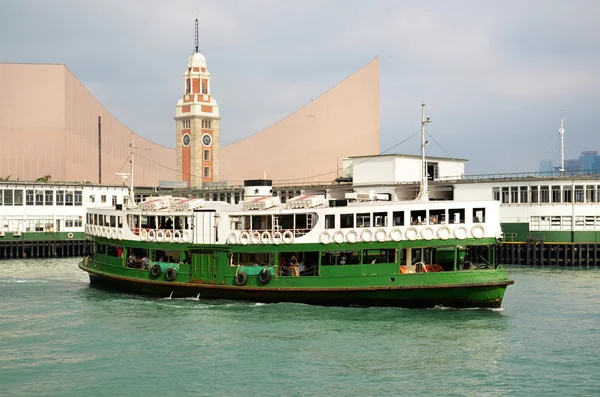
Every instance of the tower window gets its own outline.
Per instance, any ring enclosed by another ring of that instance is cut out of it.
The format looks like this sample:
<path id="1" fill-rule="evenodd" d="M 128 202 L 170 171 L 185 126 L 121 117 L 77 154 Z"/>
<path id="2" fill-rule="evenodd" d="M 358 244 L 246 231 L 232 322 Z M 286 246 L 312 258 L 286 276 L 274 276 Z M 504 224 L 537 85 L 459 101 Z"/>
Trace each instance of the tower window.
<path id="1" fill-rule="evenodd" d="M 204 167 L 204 178 L 210 178 L 210 167 Z"/>
<path id="2" fill-rule="evenodd" d="M 211 120 L 202 120 L 202 128 L 206 129 L 210 129 L 212 128 L 212 124 Z"/>
<path id="3" fill-rule="evenodd" d="M 189 129 L 191 126 L 191 124 L 190 120 L 184 120 L 182 121 L 183 129 Z"/>
<path id="4" fill-rule="evenodd" d="M 210 161 L 210 151 L 209 149 L 205 149 L 203 152 L 203 159 L 206 161 Z"/>

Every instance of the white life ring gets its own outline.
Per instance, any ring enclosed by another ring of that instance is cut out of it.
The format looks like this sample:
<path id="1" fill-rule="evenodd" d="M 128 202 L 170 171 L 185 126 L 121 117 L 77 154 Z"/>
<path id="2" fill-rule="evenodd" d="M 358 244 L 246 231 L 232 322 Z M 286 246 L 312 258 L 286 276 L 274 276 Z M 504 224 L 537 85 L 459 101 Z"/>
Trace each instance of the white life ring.
<path id="1" fill-rule="evenodd" d="M 180 241 L 182 237 L 182 235 L 180 231 L 179 230 L 175 230 L 177 231 L 174 231 L 173 236 L 174 241 Z"/>
<path id="2" fill-rule="evenodd" d="M 184 231 L 182 235 L 182 241 L 185 242 L 190 242 L 190 232 L 188 231 Z"/>
<path id="3" fill-rule="evenodd" d="M 406 230 L 405 235 L 405 236 L 408 240 L 412 241 L 414 241 L 416 240 L 418 236 L 418 232 L 416 228 L 412 227 L 410 227 Z"/>
<path id="4" fill-rule="evenodd" d="M 252 234 L 251 239 L 251 243 L 255 245 L 259 244 L 260 242 L 261 236 L 260 232 L 256 231 L 255 230 Z"/>
<path id="5" fill-rule="evenodd" d="M 342 244 L 344 241 L 344 233 L 341 231 L 339 230 L 335 232 L 333 236 L 333 241 L 338 244 Z"/>
<path id="6" fill-rule="evenodd" d="M 118 229 L 117 232 L 117 238 L 120 240 L 124 239 L 123 238 L 123 231 L 122 229 Z"/>
<path id="7" fill-rule="evenodd" d="M 377 241 L 382 243 L 386 241 L 388 237 L 385 229 L 378 229 L 375 233 L 375 238 Z"/>
<path id="8" fill-rule="evenodd" d="M 248 232 L 247 231 L 244 231 L 243 233 L 242 231 L 239 241 L 242 245 L 247 245 L 250 241 L 250 236 Z"/>
<path id="9" fill-rule="evenodd" d="M 346 241 L 350 243 L 356 243 L 358 240 L 358 235 L 356 231 L 354 230 L 349 230 L 346 234 Z"/>
<path id="10" fill-rule="evenodd" d="M 100 235 L 100 231 L 99 226 L 95 225 L 93 228 L 94 235 L 98 236 Z"/>
<path id="11" fill-rule="evenodd" d="M 148 233 L 147 237 L 149 241 L 154 241 L 156 237 L 156 233 L 154 229 L 152 229 L 148 231 Z"/>
<path id="12" fill-rule="evenodd" d="M 459 226 L 461 227 L 457 227 L 454 231 L 454 235 L 456 239 L 462 240 L 466 238 L 467 236 L 467 231 L 465 227 L 463 226 Z"/>
<path id="13" fill-rule="evenodd" d="M 437 233 L 438 238 L 442 240 L 447 240 L 449 239 L 451 234 L 450 230 L 447 226 L 444 226 L 440 227 Z"/>
<path id="14" fill-rule="evenodd" d="M 425 227 L 421 232 L 421 238 L 428 241 L 431 240 L 434 236 L 434 232 L 432 228 L 430 227 Z"/>
<path id="15" fill-rule="evenodd" d="M 117 239 L 117 230 L 115 228 L 111 228 L 110 230 L 111 238 L 113 239 Z"/>
<path id="16" fill-rule="evenodd" d="M 485 230 L 484 225 L 480 224 L 476 224 L 478 225 L 474 225 L 471 230 L 471 233 L 474 238 L 479 239 L 483 238 L 485 235 Z"/>
<path id="17" fill-rule="evenodd" d="M 231 232 L 228 239 L 230 245 L 231 244 L 237 244 L 238 240 L 237 238 L 237 234 L 235 232 Z"/>
<path id="18" fill-rule="evenodd" d="M 140 239 L 144 241 L 148 239 L 148 231 L 146 229 L 142 229 L 140 233 Z"/>
<path id="19" fill-rule="evenodd" d="M 156 233 L 156 241 L 160 242 L 164 241 L 165 235 L 163 231 L 162 230 L 158 230 Z"/>
<path id="20" fill-rule="evenodd" d="M 71 239 L 73 238 L 73 233 L 71 232 L 70 231 L 67 235 L 68 238 Z"/>
<path id="21" fill-rule="evenodd" d="M 402 235 L 402 233 L 400 229 L 396 228 L 397 229 L 393 229 L 390 233 L 390 237 L 394 242 L 398 242 L 401 241 Z"/>
<path id="22" fill-rule="evenodd" d="M 275 231 L 272 236 L 272 240 L 275 245 L 279 245 L 282 241 L 282 236 L 281 232 L 277 231 Z"/>
<path id="23" fill-rule="evenodd" d="M 104 237 L 108 237 L 108 229 L 107 227 L 103 227 L 102 230 L 102 236 Z"/>
<path id="24" fill-rule="evenodd" d="M 320 238 L 319 238 L 321 243 L 325 245 L 329 244 L 331 241 L 331 236 L 328 231 L 325 231 L 321 233 Z"/>
<path id="25" fill-rule="evenodd" d="M 294 235 L 293 234 L 290 230 L 286 230 L 283 234 L 282 237 L 282 241 L 286 244 L 290 244 L 292 243 L 294 239 Z"/>
<path id="26" fill-rule="evenodd" d="M 361 240 L 364 242 L 371 242 L 373 238 L 373 234 L 371 230 L 370 229 L 366 229 L 361 232 Z"/>
<path id="27" fill-rule="evenodd" d="M 266 231 L 262 233 L 261 238 L 261 243 L 264 245 L 269 244 L 270 242 L 271 237 L 269 233 L 269 232 Z"/>
<path id="28" fill-rule="evenodd" d="M 173 240 L 173 234 L 171 230 L 166 230 L 165 233 L 165 241 L 169 241 L 172 242 Z"/>

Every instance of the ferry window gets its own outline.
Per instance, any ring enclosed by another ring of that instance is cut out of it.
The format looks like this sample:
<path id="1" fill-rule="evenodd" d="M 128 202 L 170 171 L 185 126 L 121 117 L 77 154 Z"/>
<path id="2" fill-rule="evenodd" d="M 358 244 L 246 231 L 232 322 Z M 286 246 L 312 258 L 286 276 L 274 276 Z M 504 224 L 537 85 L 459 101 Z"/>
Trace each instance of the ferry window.
<path id="1" fill-rule="evenodd" d="M 392 215 L 393 217 L 393 226 L 404 226 L 404 211 L 394 211 Z"/>
<path id="2" fill-rule="evenodd" d="M 110 227 L 116 227 L 116 216 L 112 215 L 110 217 Z"/>
<path id="3" fill-rule="evenodd" d="M 370 213 L 359 213 L 361 214 L 356 214 L 356 221 L 357 227 L 361 228 L 366 227 L 371 227 L 370 217 Z"/>
<path id="4" fill-rule="evenodd" d="M 538 203 L 539 197 L 539 187 L 537 186 L 531 186 L 530 190 L 531 192 L 531 203 Z"/>
<path id="5" fill-rule="evenodd" d="M 454 224 L 459 223 L 465 223 L 465 209 L 449 209 L 449 222 Z"/>
<path id="6" fill-rule="evenodd" d="M 388 223 L 387 220 L 387 216 L 388 216 L 387 212 L 381 212 L 377 213 L 373 213 L 374 226 L 377 227 L 387 227 Z"/>
<path id="7" fill-rule="evenodd" d="M 427 224 L 426 214 L 426 210 L 416 210 L 410 212 L 410 217 L 411 225 L 418 225 Z"/>
<path id="8" fill-rule="evenodd" d="M 101 195 L 101 203 L 106 203 L 106 195 Z"/>
<path id="9" fill-rule="evenodd" d="M 93 224 L 95 225 L 99 225 L 98 218 L 98 214 L 93 214 Z"/>
<path id="10" fill-rule="evenodd" d="M 396 263 L 396 254 L 397 250 L 393 249 L 383 249 L 379 250 L 367 250 L 363 251 L 362 262 L 364 264 L 389 263 Z"/>
<path id="11" fill-rule="evenodd" d="M 340 227 L 343 228 L 353 228 L 354 226 L 354 214 L 340 214 Z"/>
<path id="12" fill-rule="evenodd" d="M 484 223 L 485 221 L 485 208 L 474 208 L 473 211 L 473 223 Z"/>
<path id="13" fill-rule="evenodd" d="M 90 195 L 88 200 L 90 204 L 91 203 L 95 203 L 95 195 Z"/>
<path id="14" fill-rule="evenodd" d="M 575 188 L 575 202 L 580 202 L 580 203 L 584 202 L 584 187 L 581 185 L 576 185 Z"/>
<path id="15" fill-rule="evenodd" d="M 325 229 L 334 229 L 335 227 L 335 215 L 331 214 L 333 215 L 325 215 Z"/>
<path id="16" fill-rule="evenodd" d="M 65 205 L 68 206 L 73 206 L 73 192 L 69 191 L 66 191 L 65 194 Z"/>
<path id="17" fill-rule="evenodd" d="M 54 195 L 52 190 L 46 190 L 45 193 L 45 205 L 53 205 L 53 197 Z"/>
<path id="18" fill-rule="evenodd" d="M 494 187 L 492 190 L 493 200 L 501 201 L 500 200 L 500 188 L 498 187 Z"/>
<path id="19" fill-rule="evenodd" d="M 511 187 L 510 190 L 511 199 L 511 203 L 519 203 L 519 198 L 518 187 Z"/>
<path id="20" fill-rule="evenodd" d="M 426 162 L 426 168 L 427 176 L 428 180 L 438 180 L 439 178 L 439 167 L 437 162 Z"/>
<path id="21" fill-rule="evenodd" d="M 74 202 L 75 206 L 82 206 L 82 191 L 75 191 L 74 194 Z"/>
<path id="22" fill-rule="evenodd" d="M 520 202 L 523 203 L 527 203 L 528 201 L 528 187 L 526 186 L 521 186 L 520 189 Z"/>
<path id="23" fill-rule="evenodd" d="M 26 190 L 26 205 L 34 205 L 34 191 L 32 190 Z"/>
<path id="24" fill-rule="evenodd" d="M 507 187 L 503 187 L 502 190 L 502 203 L 509 203 L 509 188 Z"/>
<path id="25" fill-rule="evenodd" d="M 411 264 L 415 265 L 414 264 L 419 262 L 423 262 L 422 255 L 422 249 L 420 248 L 413 248 L 411 251 Z"/>
<path id="26" fill-rule="evenodd" d="M 327 266 L 332 265 L 343 265 L 360 264 L 360 251 L 333 251 L 331 252 L 322 252 L 321 265 Z"/>
<path id="27" fill-rule="evenodd" d="M 444 224 L 446 223 L 446 219 L 445 210 L 443 209 L 440 209 L 436 210 L 430 210 L 429 216 L 430 222 L 430 224 Z"/>
<path id="28" fill-rule="evenodd" d="M 23 204 L 23 191 L 21 190 L 15 190 L 14 193 L 14 205 L 17 206 L 22 206 Z"/>
<path id="29" fill-rule="evenodd" d="M 595 186 L 593 185 L 588 185 L 586 188 L 586 202 L 595 202 Z"/>
<path id="30" fill-rule="evenodd" d="M 552 185 L 552 203 L 560 203 L 561 201 L 561 186 L 554 185 L 553 187 Z"/>
<path id="31" fill-rule="evenodd" d="M 550 202 L 549 191 L 549 186 L 540 186 L 540 203 L 548 203 Z"/>
<path id="32" fill-rule="evenodd" d="M 43 191 L 39 190 L 36 190 L 35 193 L 35 205 L 43 205 L 44 203 L 44 198 Z"/>
<path id="33" fill-rule="evenodd" d="M 9 189 L 6 189 L 3 191 L 4 205 L 11 206 L 13 205 L 13 190 Z M 0 203 L 1 205 L 1 200 Z"/>

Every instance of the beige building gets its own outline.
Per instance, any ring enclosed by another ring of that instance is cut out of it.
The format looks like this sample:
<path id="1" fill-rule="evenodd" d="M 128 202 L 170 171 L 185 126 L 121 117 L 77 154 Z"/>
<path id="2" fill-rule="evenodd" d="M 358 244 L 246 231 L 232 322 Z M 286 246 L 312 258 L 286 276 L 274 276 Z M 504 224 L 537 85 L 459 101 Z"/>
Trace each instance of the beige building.
<path id="1" fill-rule="evenodd" d="M 0 177 L 4 178 L 10 176 L 11 180 L 31 180 L 50 175 L 53 181 L 90 181 L 94 183 L 119 184 L 122 179 L 116 173 L 127 173 L 131 170 L 129 161 L 131 153 L 132 131 L 123 125 L 103 107 L 65 65 L 0 63 Z M 135 158 L 135 185 L 156 186 L 159 180 L 175 180 L 175 150 L 151 142 L 136 134 L 135 145 L 139 154 Z"/>

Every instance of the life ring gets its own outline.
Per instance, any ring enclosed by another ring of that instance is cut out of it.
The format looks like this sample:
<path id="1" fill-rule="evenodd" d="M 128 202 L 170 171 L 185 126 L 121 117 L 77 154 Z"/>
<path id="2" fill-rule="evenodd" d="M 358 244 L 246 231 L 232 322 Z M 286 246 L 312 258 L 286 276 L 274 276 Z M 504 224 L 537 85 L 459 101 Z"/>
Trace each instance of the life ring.
<path id="1" fill-rule="evenodd" d="M 256 231 L 255 230 L 252 234 L 251 239 L 251 243 L 255 245 L 259 244 L 260 242 L 261 235 L 260 232 Z"/>
<path id="2" fill-rule="evenodd" d="M 275 231 L 272 236 L 272 240 L 275 245 L 279 245 L 282 241 L 282 236 L 281 232 L 277 231 Z"/>
<path id="3" fill-rule="evenodd" d="M 147 237 L 149 241 L 154 241 L 156 238 L 156 233 L 154 229 L 152 229 L 148 231 L 148 233 Z"/>
<path id="4" fill-rule="evenodd" d="M 485 235 L 485 229 L 483 225 L 479 224 L 475 225 L 474 225 L 471 230 L 471 233 L 474 238 L 479 239 L 483 238 Z"/>
<path id="5" fill-rule="evenodd" d="M 190 235 L 188 231 L 184 231 L 182 235 L 182 241 L 187 242 L 191 241 L 190 240 Z"/>
<path id="6" fill-rule="evenodd" d="M 270 236 L 269 232 L 266 231 L 262 233 L 261 238 L 261 242 L 264 246 L 265 245 L 270 243 Z"/>
<path id="7" fill-rule="evenodd" d="M 161 272 L 161 268 L 158 264 L 154 264 L 151 268 L 150 270 L 150 274 L 152 278 L 157 278 L 160 276 Z"/>
<path id="8" fill-rule="evenodd" d="M 341 231 L 339 230 L 335 232 L 333 236 L 333 241 L 338 244 L 342 244 L 344 241 L 344 233 Z"/>
<path id="9" fill-rule="evenodd" d="M 358 240 L 358 234 L 355 230 L 351 230 L 346 233 L 346 241 L 350 243 L 356 243 Z"/>
<path id="10" fill-rule="evenodd" d="M 86 224 L 85 226 L 85 230 L 84 228 L 86 234 L 90 234 L 92 233 L 89 233 L 90 227 L 90 226 Z"/>
<path id="11" fill-rule="evenodd" d="M 164 241 L 165 235 L 163 231 L 162 230 L 158 230 L 156 233 L 156 241 L 160 242 Z"/>
<path id="12" fill-rule="evenodd" d="M 373 238 L 373 234 L 371 230 L 370 229 L 366 229 L 361 232 L 361 240 L 364 242 L 371 242 Z"/>
<path id="13" fill-rule="evenodd" d="M 100 236 L 102 237 L 106 237 L 106 231 L 105 227 L 101 226 L 100 229 Z"/>
<path id="14" fill-rule="evenodd" d="M 234 281 L 237 286 L 242 286 L 246 284 L 248 278 L 245 272 L 239 272 L 235 274 Z"/>
<path id="15" fill-rule="evenodd" d="M 116 239 L 117 237 L 117 230 L 113 228 L 114 229 L 110 229 L 111 237 L 112 239 Z"/>
<path id="16" fill-rule="evenodd" d="M 401 241 L 402 235 L 402 234 L 401 230 L 396 228 L 397 229 L 393 229 L 390 233 L 390 237 L 394 242 L 398 242 Z"/>
<path id="17" fill-rule="evenodd" d="M 146 229 L 142 229 L 140 233 L 140 236 L 141 240 L 146 240 L 148 237 L 148 233 Z"/>
<path id="18" fill-rule="evenodd" d="M 387 233 L 385 229 L 378 229 L 375 233 L 375 238 L 377 241 L 382 243 L 386 241 L 388 236 L 387 237 Z"/>
<path id="19" fill-rule="evenodd" d="M 427 272 L 427 268 L 425 264 L 422 262 L 418 262 L 414 264 L 415 268 L 415 272 L 418 273 L 425 273 Z"/>
<path id="20" fill-rule="evenodd" d="M 328 231 L 325 231 L 321 233 L 320 238 L 319 238 L 321 243 L 325 245 L 329 244 L 331 241 L 331 236 Z"/>
<path id="21" fill-rule="evenodd" d="M 418 232 L 416 228 L 412 227 L 410 227 L 406 230 L 405 235 L 405 236 L 408 240 L 412 241 L 414 241 L 416 240 L 418 236 Z"/>
<path id="22" fill-rule="evenodd" d="M 124 239 L 123 238 L 123 231 L 122 229 L 118 229 L 117 232 L 117 238 L 120 240 Z"/>
<path id="23" fill-rule="evenodd" d="M 73 238 L 73 233 L 71 232 L 70 231 L 67 235 L 68 238 L 71 239 Z"/>
<path id="24" fill-rule="evenodd" d="M 231 244 L 237 244 L 237 234 L 235 232 L 231 232 L 228 240 L 230 245 Z"/>
<path id="25" fill-rule="evenodd" d="M 246 231 L 245 231 L 241 234 L 239 242 L 243 245 L 247 245 L 250 241 L 250 236 L 248 232 Z"/>
<path id="26" fill-rule="evenodd" d="M 271 273 L 266 269 L 264 269 L 260 271 L 258 275 L 258 280 L 260 284 L 264 285 L 268 284 L 271 278 Z"/>
<path id="27" fill-rule="evenodd" d="M 454 235 L 456 239 L 462 240 L 466 238 L 467 236 L 467 231 L 465 227 L 461 226 L 459 227 L 457 227 L 454 231 Z"/>
<path id="28" fill-rule="evenodd" d="M 171 230 L 166 230 L 165 233 L 165 241 L 169 241 L 171 242 L 173 241 L 173 237 L 172 232 Z"/>
<path id="29" fill-rule="evenodd" d="M 287 230 L 283 233 L 282 240 L 285 244 L 290 244 L 292 243 L 294 239 L 294 235 L 293 234 L 290 230 Z"/>
<path id="30" fill-rule="evenodd" d="M 174 241 L 178 241 L 181 240 L 182 235 L 180 231 L 179 230 L 175 230 L 177 231 L 174 231 L 173 235 L 173 239 Z"/>
<path id="31" fill-rule="evenodd" d="M 176 277 L 176 269 L 171 267 L 167 269 L 165 273 L 165 278 L 169 281 L 174 281 Z"/>
<path id="32" fill-rule="evenodd" d="M 434 232 L 432 228 L 430 227 L 425 227 L 421 232 L 421 236 L 423 239 L 428 241 L 433 239 L 434 233 Z"/>
<path id="33" fill-rule="evenodd" d="M 450 230 L 447 226 L 443 226 L 439 228 L 437 234 L 438 238 L 442 240 L 448 240 L 450 237 Z"/>

